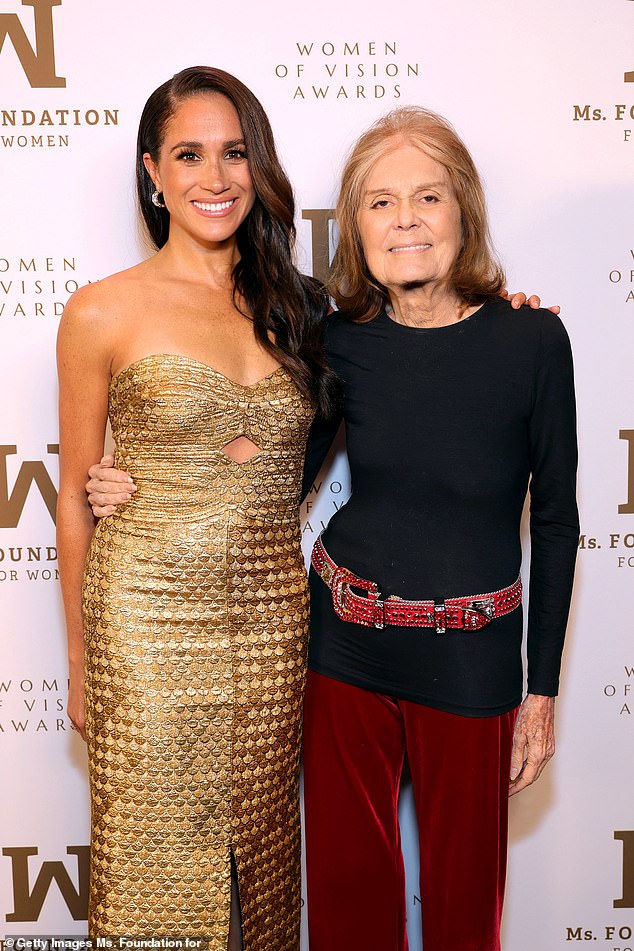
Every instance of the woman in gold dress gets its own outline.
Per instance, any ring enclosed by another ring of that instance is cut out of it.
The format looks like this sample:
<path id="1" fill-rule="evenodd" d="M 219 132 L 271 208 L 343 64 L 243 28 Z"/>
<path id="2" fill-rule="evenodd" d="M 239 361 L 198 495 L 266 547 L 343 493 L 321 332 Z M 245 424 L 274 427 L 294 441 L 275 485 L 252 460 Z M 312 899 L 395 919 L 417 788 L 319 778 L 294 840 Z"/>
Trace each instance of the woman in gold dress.
<path id="1" fill-rule="evenodd" d="M 333 380 L 320 355 L 319 330 L 326 303 L 323 293 L 292 266 L 294 208 L 291 187 L 278 161 L 269 124 L 259 102 L 237 79 L 221 71 L 201 67 L 184 70 L 153 93 L 142 114 L 137 147 L 137 182 L 141 211 L 158 252 L 146 262 L 77 291 L 68 303 L 59 332 L 61 479 L 58 510 L 58 545 L 69 642 L 69 715 L 88 743 L 92 814 L 89 930 L 93 936 L 146 935 L 199 936 L 212 951 L 297 951 L 300 898 L 298 780 L 302 698 L 308 604 L 299 528 L 299 495 L 306 438 L 316 407 L 328 412 Z M 117 447 L 117 464 L 135 478 L 135 502 L 95 524 L 84 493 L 85 471 L 101 453 L 108 415 Z"/>

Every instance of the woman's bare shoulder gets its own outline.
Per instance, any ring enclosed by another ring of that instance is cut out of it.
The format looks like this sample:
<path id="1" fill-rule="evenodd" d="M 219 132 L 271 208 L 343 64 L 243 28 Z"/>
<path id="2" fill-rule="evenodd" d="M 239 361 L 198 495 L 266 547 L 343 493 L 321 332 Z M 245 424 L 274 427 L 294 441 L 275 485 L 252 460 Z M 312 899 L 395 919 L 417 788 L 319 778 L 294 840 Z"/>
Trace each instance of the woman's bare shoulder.
<path id="1" fill-rule="evenodd" d="M 81 287 L 71 295 L 65 307 L 63 320 L 73 322 L 77 321 L 104 324 L 119 321 L 124 314 L 134 311 L 137 300 L 143 297 L 147 290 L 148 274 L 147 262 L 143 262 Z"/>

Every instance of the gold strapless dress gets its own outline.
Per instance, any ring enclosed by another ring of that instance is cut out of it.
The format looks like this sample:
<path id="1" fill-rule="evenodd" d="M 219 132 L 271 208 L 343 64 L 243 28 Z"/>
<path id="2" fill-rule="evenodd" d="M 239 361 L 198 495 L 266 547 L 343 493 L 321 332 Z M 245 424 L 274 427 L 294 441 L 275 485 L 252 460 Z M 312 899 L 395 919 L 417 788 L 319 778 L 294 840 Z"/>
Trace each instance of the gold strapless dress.
<path id="1" fill-rule="evenodd" d="M 251 387 L 240 386 L 202 363 L 182 356 L 155 355 L 132 364 L 111 381 L 109 413 L 117 450 L 117 465 L 130 472 L 138 487 L 134 500 L 98 523 L 88 555 L 84 579 L 87 721 L 92 813 L 92 834 L 89 930 L 92 935 L 201 936 L 213 951 L 226 951 L 230 904 L 230 869 L 233 855 L 238 873 L 245 951 L 296 951 L 299 946 L 300 886 L 299 756 L 308 608 L 306 576 L 300 545 L 299 496 L 305 444 L 314 411 L 281 368 Z M 242 434 L 261 450 L 246 463 L 235 463 L 221 449 Z"/>

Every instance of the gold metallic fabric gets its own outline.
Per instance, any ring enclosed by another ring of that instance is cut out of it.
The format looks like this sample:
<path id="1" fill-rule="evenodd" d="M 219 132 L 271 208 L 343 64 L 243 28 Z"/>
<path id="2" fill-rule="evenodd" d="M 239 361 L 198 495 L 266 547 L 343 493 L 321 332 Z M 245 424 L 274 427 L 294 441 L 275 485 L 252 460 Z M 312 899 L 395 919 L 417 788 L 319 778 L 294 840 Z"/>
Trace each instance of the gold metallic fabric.
<path id="1" fill-rule="evenodd" d="M 299 760 L 308 606 L 306 575 L 300 546 L 299 495 L 305 445 L 313 411 L 282 367 L 251 387 L 240 386 L 204 364 L 185 357 L 157 354 L 132 364 L 111 381 L 109 410 L 119 466 L 130 472 L 139 488 L 132 501 L 98 523 L 87 559 L 84 579 L 87 721 L 92 813 L 92 832 L 89 930 L 92 935 L 205 936 L 211 951 L 226 951 L 230 902 L 230 861 L 233 854 L 238 873 L 245 951 L 297 951 L 299 944 L 300 884 Z M 260 449 L 251 460 L 239 464 L 223 453 L 223 446 L 244 434 Z"/>

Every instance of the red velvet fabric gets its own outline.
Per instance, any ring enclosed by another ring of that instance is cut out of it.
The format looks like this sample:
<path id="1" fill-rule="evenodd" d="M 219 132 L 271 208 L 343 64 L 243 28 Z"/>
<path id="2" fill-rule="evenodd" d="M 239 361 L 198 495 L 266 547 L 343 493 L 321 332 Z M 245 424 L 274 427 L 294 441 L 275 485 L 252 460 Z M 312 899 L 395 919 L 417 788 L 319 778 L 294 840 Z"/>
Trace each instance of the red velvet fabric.
<path id="1" fill-rule="evenodd" d="M 309 937 L 311 951 L 407 951 L 404 871 L 397 814 L 399 788 L 405 757 L 409 760 L 419 825 L 421 867 L 420 880 L 424 951 L 500 951 L 499 933 L 506 872 L 508 793 L 512 736 L 516 711 L 490 718 L 469 718 L 377 694 L 309 671 L 305 707 L 304 774 Z"/>

